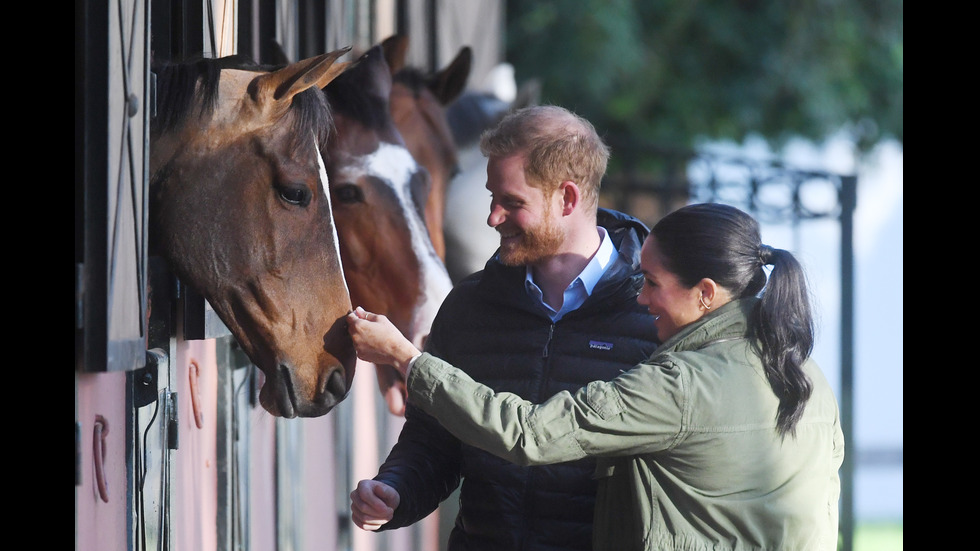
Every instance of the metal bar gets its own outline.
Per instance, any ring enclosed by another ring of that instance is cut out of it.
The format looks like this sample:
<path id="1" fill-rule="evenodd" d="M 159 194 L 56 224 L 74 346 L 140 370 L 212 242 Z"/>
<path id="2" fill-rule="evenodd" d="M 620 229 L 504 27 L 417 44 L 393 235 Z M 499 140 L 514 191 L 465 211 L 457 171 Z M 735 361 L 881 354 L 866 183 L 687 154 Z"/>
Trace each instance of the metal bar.
<path id="1" fill-rule="evenodd" d="M 439 67 L 439 51 L 438 34 L 436 30 L 438 27 L 438 4 L 437 0 L 429 0 L 427 12 L 428 35 L 429 39 L 428 50 L 428 70 L 433 71 Z"/>
<path id="2" fill-rule="evenodd" d="M 841 389 L 841 420 L 845 443 L 845 455 L 841 470 L 841 505 L 840 528 L 843 544 L 842 551 L 852 551 L 854 535 L 854 475 L 855 453 L 853 432 L 854 428 L 853 348 L 854 332 L 854 275 L 853 222 L 856 205 L 856 194 L 857 180 L 856 176 L 842 176 L 840 201 L 841 207 Z"/>

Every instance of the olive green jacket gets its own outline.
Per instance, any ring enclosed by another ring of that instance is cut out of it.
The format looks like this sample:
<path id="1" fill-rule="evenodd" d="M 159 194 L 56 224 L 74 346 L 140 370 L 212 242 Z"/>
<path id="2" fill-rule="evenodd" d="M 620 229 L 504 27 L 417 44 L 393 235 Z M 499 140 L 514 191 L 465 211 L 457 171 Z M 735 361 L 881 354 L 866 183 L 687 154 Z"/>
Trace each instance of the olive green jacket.
<path id="1" fill-rule="evenodd" d="M 561 392 L 538 406 L 509 393 L 496 393 L 437 358 L 425 353 L 413 365 L 408 381 L 410 401 L 432 415 L 461 440 L 519 464 L 545 464 L 577 459 L 587 455 L 599 457 L 596 474 L 599 480 L 593 546 L 596 550 L 714 550 L 835 551 L 838 537 L 839 470 L 845 452 L 838 407 L 830 385 L 815 363 L 808 361 L 805 368 L 814 388 L 794 435 L 781 438 L 774 429 L 777 400 L 768 383 L 759 358 L 747 335 L 747 320 L 756 298 L 733 301 L 685 328 L 663 344 L 651 358 L 610 382 L 594 382 L 573 393 Z"/>

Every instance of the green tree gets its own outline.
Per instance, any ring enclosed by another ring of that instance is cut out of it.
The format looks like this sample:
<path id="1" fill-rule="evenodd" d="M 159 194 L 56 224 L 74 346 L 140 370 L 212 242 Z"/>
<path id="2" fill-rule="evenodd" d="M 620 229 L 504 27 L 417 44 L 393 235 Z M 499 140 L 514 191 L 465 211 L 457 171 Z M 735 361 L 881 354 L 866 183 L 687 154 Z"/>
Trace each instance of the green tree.
<path id="1" fill-rule="evenodd" d="M 567 106 L 591 120 L 605 134 L 640 142 L 689 147 L 702 140 L 727 139 L 742 141 L 749 133 L 764 136 L 775 149 L 796 135 L 818 142 L 842 129 L 848 131 L 859 151 L 866 151 L 885 138 L 903 139 L 903 5 L 901 0 L 741 0 L 714 2 L 692 0 L 524 0 L 507 2 L 507 58 L 514 66 L 519 83 L 532 77 L 541 81 L 541 101 Z"/>

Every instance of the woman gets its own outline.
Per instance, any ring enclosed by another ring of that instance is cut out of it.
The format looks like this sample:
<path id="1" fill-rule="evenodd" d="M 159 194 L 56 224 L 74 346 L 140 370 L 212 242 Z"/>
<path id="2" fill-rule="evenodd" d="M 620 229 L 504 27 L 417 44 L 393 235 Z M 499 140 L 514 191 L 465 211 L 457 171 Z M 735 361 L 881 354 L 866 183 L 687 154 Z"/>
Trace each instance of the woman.
<path id="1" fill-rule="evenodd" d="M 347 318 L 359 358 L 394 365 L 406 375 L 410 399 L 463 441 L 520 464 L 548 464 L 594 455 L 598 460 L 596 475 L 599 481 L 593 545 L 594 549 L 701 550 L 833 550 L 837 548 L 839 476 L 844 450 L 836 400 L 823 374 L 809 357 L 815 336 L 803 270 L 791 253 L 761 245 L 758 223 L 739 209 L 719 204 L 698 204 L 678 209 L 655 224 L 640 253 L 645 282 L 637 300 L 653 314 L 663 343 L 651 358 L 609 382 L 594 382 L 573 393 L 563 392 L 538 405 L 475 383 L 455 368 L 428 354 L 422 354 L 384 318 L 358 309 Z M 381 500 L 361 505 L 386 508 Z M 773 265 L 768 281 L 763 267 Z"/>

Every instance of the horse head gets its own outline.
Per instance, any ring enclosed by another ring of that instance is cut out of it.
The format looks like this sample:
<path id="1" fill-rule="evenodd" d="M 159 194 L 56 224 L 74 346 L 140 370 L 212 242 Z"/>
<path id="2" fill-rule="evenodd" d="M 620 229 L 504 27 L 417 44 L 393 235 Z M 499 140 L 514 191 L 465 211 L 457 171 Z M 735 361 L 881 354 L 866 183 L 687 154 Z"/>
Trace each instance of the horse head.
<path id="1" fill-rule="evenodd" d="M 158 67 L 158 113 L 151 122 L 150 163 L 150 253 L 162 256 L 176 275 L 203 295 L 265 377 L 260 396 L 261 405 L 273 415 L 289 418 L 323 416 L 346 397 L 353 379 L 356 357 L 344 322 L 351 305 L 342 269 L 326 171 L 319 147 L 329 139 L 330 112 L 320 90 L 349 66 L 336 61 L 348 48 L 297 62 L 272 72 L 246 67 L 235 57 Z"/>
<path id="2" fill-rule="evenodd" d="M 444 223 L 447 188 L 459 170 L 456 144 L 447 119 L 446 108 L 464 91 L 471 70 L 473 54 L 469 47 L 462 47 L 454 59 L 443 69 L 429 73 L 405 64 L 409 38 L 404 35 L 393 35 L 380 43 L 393 77 L 393 84 L 390 96 L 390 110 L 392 118 L 413 157 L 427 170 L 431 188 L 425 207 L 425 220 L 435 249 L 440 258 L 445 259 Z"/>
<path id="3" fill-rule="evenodd" d="M 324 88 L 337 127 L 324 150 L 345 273 L 353 303 L 387 316 L 403 334 L 421 348 L 430 330 L 436 311 L 451 288 L 448 272 L 434 247 L 423 218 L 431 182 L 409 151 L 389 112 L 392 78 L 380 46 L 375 46 L 359 57 L 350 68 Z M 378 366 L 379 385 L 392 413 L 403 414 L 405 394 L 403 382 L 391 366 Z"/>

